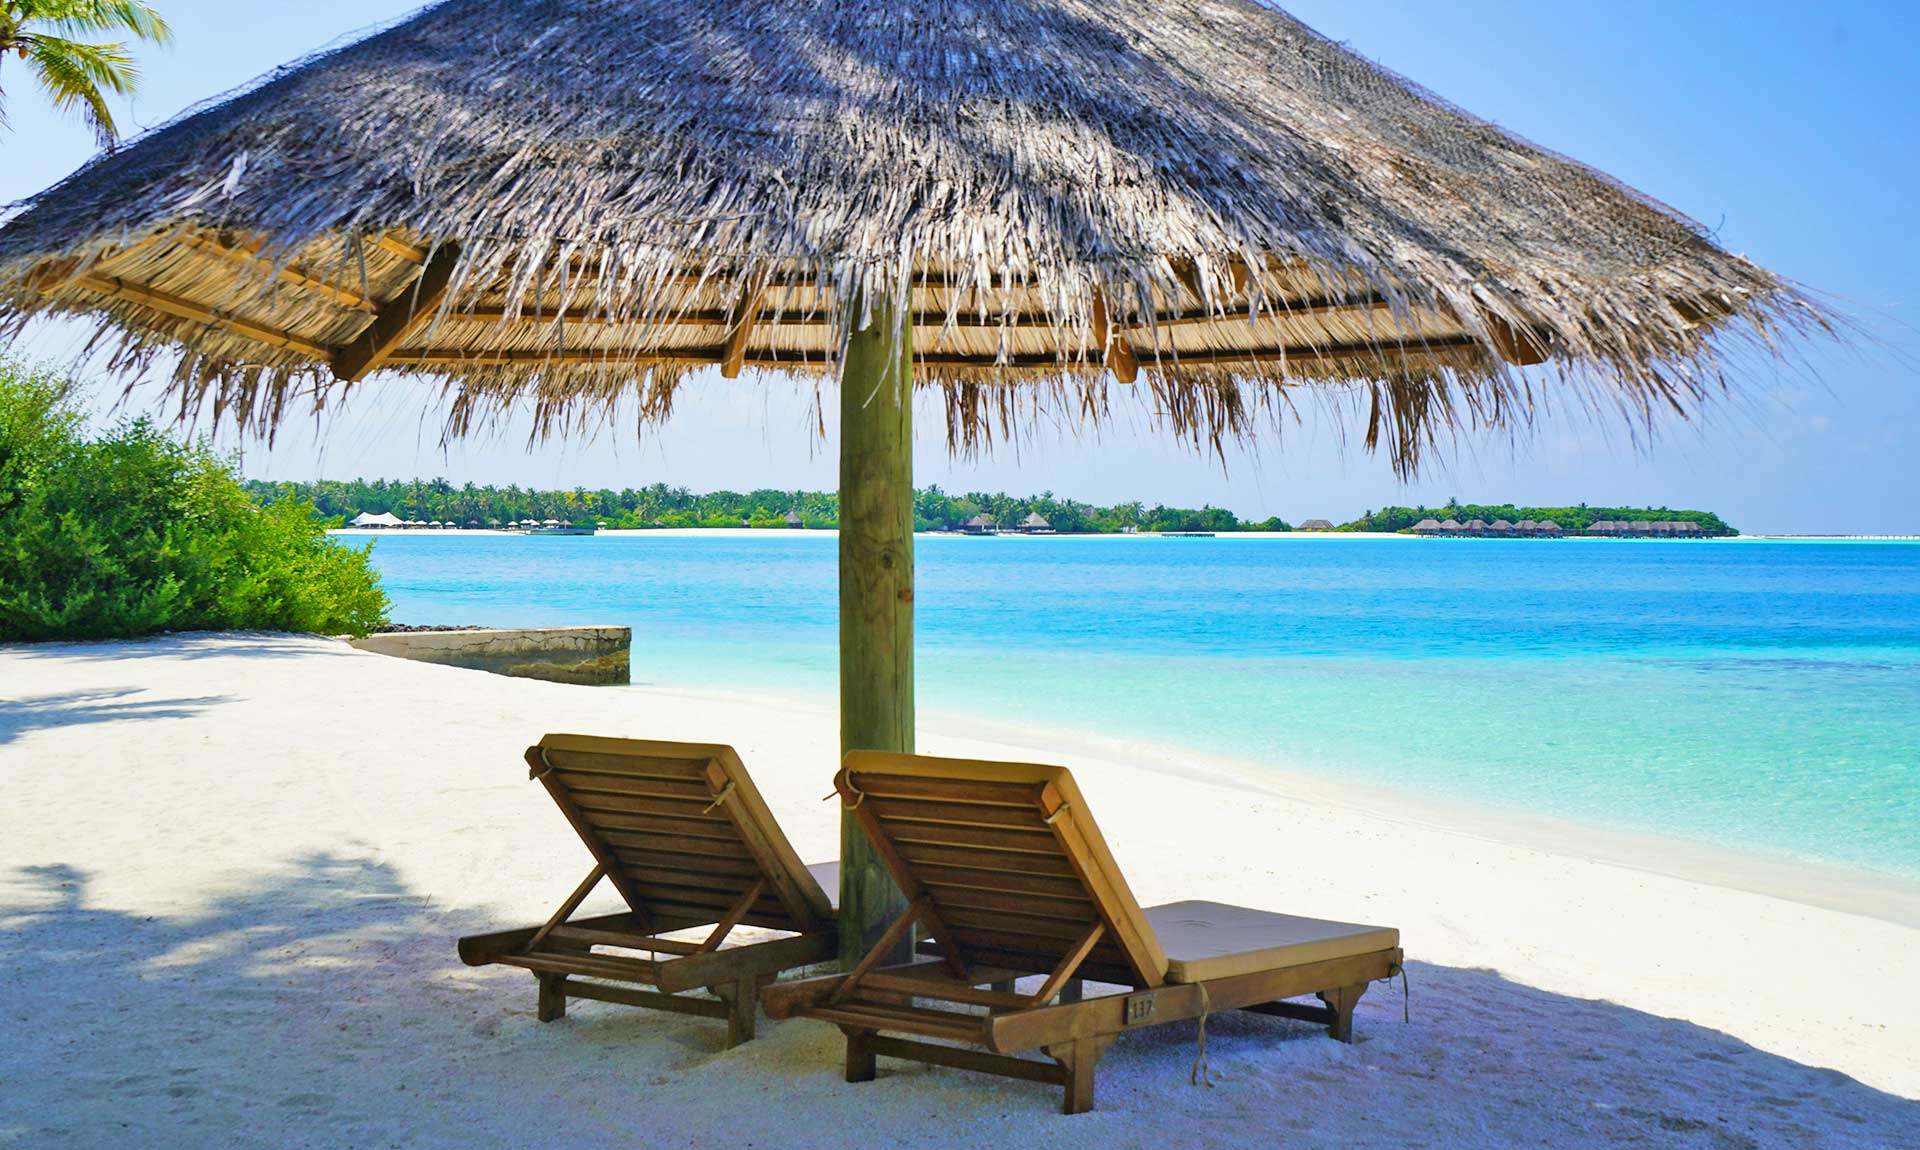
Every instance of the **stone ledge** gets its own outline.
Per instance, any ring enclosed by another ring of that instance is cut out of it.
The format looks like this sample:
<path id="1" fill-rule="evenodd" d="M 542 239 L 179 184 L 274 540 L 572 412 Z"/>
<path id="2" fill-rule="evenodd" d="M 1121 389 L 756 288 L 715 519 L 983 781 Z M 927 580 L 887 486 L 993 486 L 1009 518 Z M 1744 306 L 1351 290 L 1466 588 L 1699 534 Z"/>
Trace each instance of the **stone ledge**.
<path id="1" fill-rule="evenodd" d="M 622 625 L 547 628 L 400 632 L 376 634 L 350 641 L 354 648 L 389 656 L 562 683 L 595 685 L 626 684 L 630 681 L 631 628 Z"/>

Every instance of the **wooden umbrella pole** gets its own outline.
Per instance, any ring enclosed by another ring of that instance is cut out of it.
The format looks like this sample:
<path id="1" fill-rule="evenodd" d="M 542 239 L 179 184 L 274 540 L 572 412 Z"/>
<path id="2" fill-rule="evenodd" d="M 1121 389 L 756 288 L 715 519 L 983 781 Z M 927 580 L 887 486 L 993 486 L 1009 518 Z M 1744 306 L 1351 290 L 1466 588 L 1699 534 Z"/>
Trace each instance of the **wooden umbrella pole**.
<path id="1" fill-rule="evenodd" d="M 872 307 L 868 326 L 851 334 L 843 365 L 841 387 L 839 515 L 841 750 L 914 751 L 913 610 L 913 525 L 911 402 L 912 357 L 911 330 L 891 302 Z M 840 939 L 842 962 L 852 964 L 874 945 L 906 903 L 850 811 L 843 811 L 841 836 Z"/>

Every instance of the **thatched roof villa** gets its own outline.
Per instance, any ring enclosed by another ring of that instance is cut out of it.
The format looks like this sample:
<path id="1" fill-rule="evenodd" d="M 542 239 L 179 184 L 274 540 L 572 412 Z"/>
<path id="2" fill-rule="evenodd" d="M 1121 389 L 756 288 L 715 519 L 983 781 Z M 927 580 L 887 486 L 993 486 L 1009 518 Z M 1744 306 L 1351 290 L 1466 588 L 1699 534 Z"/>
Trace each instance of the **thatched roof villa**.
<path id="1" fill-rule="evenodd" d="M 1536 525 L 1536 530 L 1540 533 L 1547 536 L 1558 536 L 1563 534 L 1563 530 L 1554 520 L 1539 521 Z"/>
<path id="2" fill-rule="evenodd" d="M 1465 529 L 1462 524 L 1450 517 L 1439 525 L 1439 530 L 1444 533 L 1458 533 Z"/>
<path id="3" fill-rule="evenodd" d="M 1032 534 L 1039 534 L 1054 533 L 1054 529 L 1049 521 L 1037 512 L 1031 512 L 1020 521 L 1017 528 L 1021 533 Z"/>
<path id="4" fill-rule="evenodd" d="M 961 532 L 968 534 L 992 534 L 997 533 L 997 526 L 992 518 L 984 514 L 977 514 L 961 523 Z"/>
<path id="5" fill-rule="evenodd" d="M 1420 521 L 1413 529 L 1416 534 L 1438 534 L 1442 529 L 1442 524 L 1438 521 L 1431 518 L 1427 518 Z"/>
<path id="6" fill-rule="evenodd" d="M 797 509 L 791 509 L 786 514 L 784 519 L 786 526 L 790 529 L 799 529 L 804 527 L 803 521 Z"/>
<path id="7" fill-rule="evenodd" d="M 1488 531 L 1493 534 L 1504 535 L 1512 535 L 1515 530 L 1515 525 L 1510 521 L 1503 519 L 1499 519 L 1490 525 Z"/>
<path id="8" fill-rule="evenodd" d="M 1487 532 L 1489 525 L 1483 520 L 1476 518 L 1471 520 L 1466 524 L 1464 529 L 1471 534 L 1483 534 Z"/>
<path id="9" fill-rule="evenodd" d="M 1305 520 L 1296 530 L 1306 532 L 1326 532 L 1336 530 L 1335 525 L 1330 521 L 1323 518 Z"/>

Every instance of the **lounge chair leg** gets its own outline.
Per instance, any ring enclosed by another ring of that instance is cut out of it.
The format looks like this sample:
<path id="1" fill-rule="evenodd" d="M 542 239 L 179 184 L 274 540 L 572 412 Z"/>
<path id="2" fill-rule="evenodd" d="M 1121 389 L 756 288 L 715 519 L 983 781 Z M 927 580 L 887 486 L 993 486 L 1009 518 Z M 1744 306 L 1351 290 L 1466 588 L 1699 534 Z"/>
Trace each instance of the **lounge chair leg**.
<path id="1" fill-rule="evenodd" d="M 870 1046 L 873 1031 L 850 1028 L 843 1028 L 847 1042 L 845 1066 L 845 1081 L 852 1083 L 873 1081 L 876 1075 L 876 1058 Z"/>
<path id="2" fill-rule="evenodd" d="M 1045 1052 L 1064 1068 L 1067 1073 L 1062 1112 L 1069 1115 L 1089 1112 L 1093 1109 L 1095 1074 L 1097 1063 L 1113 1040 L 1113 1034 L 1081 1039 L 1046 1047 Z"/>
<path id="3" fill-rule="evenodd" d="M 756 1025 L 759 979 L 745 977 L 734 982 L 716 985 L 709 989 L 729 1005 L 727 1043 L 729 1048 L 754 1039 Z"/>
<path id="4" fill-rule="evenodd" d="M 548 1022 L 563 1018 L 566 1012 L 565 974 L 539 973 L 536 977 L 538 985 L 536 1016 L 539 1021 Z"/>
<path id="5" fill-rule="evenodd" d="M 1328 1028 L 1330 1036 L 1339 1041 L 1349 1043 L 1353 1042 L 1352 1023 L 1353 1012 L 1358 1001 L 1368 988 L 1369 983 L 1360 984 L 1318 992 L 1317 996 L 1333 1014 Z"/>

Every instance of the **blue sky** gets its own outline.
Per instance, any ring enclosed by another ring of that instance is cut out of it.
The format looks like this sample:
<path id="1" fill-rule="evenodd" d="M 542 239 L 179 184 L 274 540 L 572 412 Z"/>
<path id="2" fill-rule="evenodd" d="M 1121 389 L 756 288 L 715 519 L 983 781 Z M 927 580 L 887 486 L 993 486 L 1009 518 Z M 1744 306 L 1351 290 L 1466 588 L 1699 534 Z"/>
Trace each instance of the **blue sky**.
<path id="1" fill-rule="evenodd" d="M 1599 167 L 1715 229 L 1722 243 L 1824 293 L 1871 334 L 1861 348 L 1814 347 L 1808 371 L 1741 364 L 1742 398 L 1699 425 L 1667 425 L 1650 446 L 1573 414 L 1549 417 L 1515 443 L 1503 437 L 1463 441 L 1443 464 L 1405 485 L 1310 409 L 1301 426 L 1251 452 L 1230 451 L 1226 467 L 1127 425 L 1094 439 L 1043 434 L 979 460 L 949 459 L 937 409 L 922 410 L 916 478 L 955 489 L 1048 490 L 1100 502 L 1134 499 L 1227 506 L 1249 517 L 1344 518 L 1383 504 L 1460 499 L 1659 504 L 1715 509 L 1746 531 L 1920 532 L 1920 338 L 1915 285 L 1920 254 L 1911 200 L 1920 188 L 1919 9 L 1909 3 L 1661 2 L 1519 5 L 1499 0 L 1296 0 L 1287 7 L 1307 23 L 1464 107 L 1536 142 Z M 711 379 L 691 386 L 671 425 L 636 437 L 629 427 L 529 452 L 523 425 L 443 450 L 424 387 L 397 380 L 364 388 L 321 437 L 305 424 L 286 429 L 274 447 L 240 443 L 249 474 L 278 478 L 418 475 L 554 486 L 831 487 L 835 476 L 834 443 L 811 435 L 811 385 Z M 405 0 L 346 0 L 300 5 L 157 0 L 178 33 L 173 50 L 147 54 L 147 85 L 122 122 L 146 126 L 337 38 L 411 11 Z M 89 135 L 47 111 L 10 60 L 6 88 L 14 129 L 0 139 L 0 200 L 17 199 L 51 183 L 88 157 Z M 32 332 L 24 352 L 57 359 L 70 356 L 82 332 L 66 325 Z M 152 410 L 150 394 L 135 392 L 132 410 Z"/>

